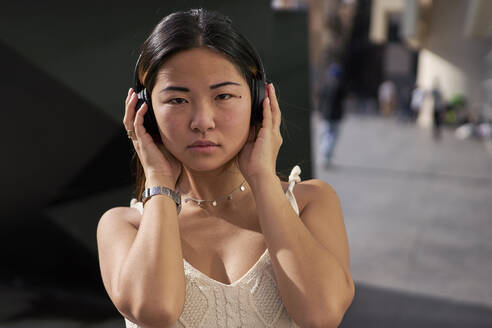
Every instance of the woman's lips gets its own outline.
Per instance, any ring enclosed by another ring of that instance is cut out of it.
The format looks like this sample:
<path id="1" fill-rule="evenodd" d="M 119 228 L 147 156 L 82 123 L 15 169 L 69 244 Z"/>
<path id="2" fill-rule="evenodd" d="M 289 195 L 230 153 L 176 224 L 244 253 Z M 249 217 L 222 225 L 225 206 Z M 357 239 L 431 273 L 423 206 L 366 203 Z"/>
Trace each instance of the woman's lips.
<path id="1" fill-rule="evenodd" d="M 205 153 L 209 153 L 214 151 L 220 146 L 216 145 L 198 145 L 194 146 L 189 146 L 188 148 L 193 151 L 196 152 Z"/>

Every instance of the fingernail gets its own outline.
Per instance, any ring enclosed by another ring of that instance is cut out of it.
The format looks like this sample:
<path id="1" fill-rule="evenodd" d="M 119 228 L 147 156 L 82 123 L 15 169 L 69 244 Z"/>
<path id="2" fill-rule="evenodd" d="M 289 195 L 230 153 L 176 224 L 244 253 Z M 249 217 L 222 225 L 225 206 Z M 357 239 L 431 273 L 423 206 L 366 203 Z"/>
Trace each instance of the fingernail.
<path id="1" fill-rule="evenodd" d="M 275 93 L 275 88 L 273 84 L 274 83 L 270 83 L 271 86 L 274 93 Z"/>
<path id="2" fill-rule="evenodd" d="M 132 89 L 130 86 L 128 93 L 129 95 L 131 93 Z"/>

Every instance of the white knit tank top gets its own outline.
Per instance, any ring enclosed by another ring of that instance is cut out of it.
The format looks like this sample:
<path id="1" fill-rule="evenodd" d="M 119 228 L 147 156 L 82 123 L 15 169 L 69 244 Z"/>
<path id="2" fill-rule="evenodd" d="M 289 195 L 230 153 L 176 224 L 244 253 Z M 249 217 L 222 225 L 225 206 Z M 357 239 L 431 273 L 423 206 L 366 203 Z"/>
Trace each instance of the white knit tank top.
<path id="1" fill-rule="evenodd" d="M 248 327 L 252 328 L 265 327 L 299 327 L 288 315 L 280 297 L 275 276 L 267 248 L 255 264 L 250 268 L 248 272 L 239 279 L 231 284 L 225 284 L 209 277 L 195 268 L 183 258 L 186 281 L 186 296 L 184 309 L 179 319 L 173 327 L 195 328 L 202 327 L 221 327 L 225 328 Z M 300 169 L 297 165 L 292 169 L 289 179 L 289 185 L 286 196 L 295 212 L 299 215 L 299 209 L 293 191 L 294 184 L 300 181 Z M 142 203 L 132 199 L 131 206 L 143 212 Z M 125 318 L 126 328 L 138 328 L 140 327 Z"/>

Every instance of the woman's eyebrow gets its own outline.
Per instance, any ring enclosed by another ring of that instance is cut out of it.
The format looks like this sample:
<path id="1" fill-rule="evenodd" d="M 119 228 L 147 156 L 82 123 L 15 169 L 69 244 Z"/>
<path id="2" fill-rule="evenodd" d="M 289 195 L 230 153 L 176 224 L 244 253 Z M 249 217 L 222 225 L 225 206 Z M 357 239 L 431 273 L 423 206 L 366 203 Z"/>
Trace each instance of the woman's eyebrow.
<path id="1" fill-rule="evenodd" d="M 160 92 L 169 91 L 177 91 L 188 92 L 190 91 L 189 88 L 184 87 L 180 86 L 168 86 L 160 91 Z M 229 85 L 235 85 L 240 86 L 240 84 L 235 82 L 227 81 L 225 82 L 223 82 L 211 85 L 210 88 L 210 89 L 214 89 L 218 88 L 222 86 Z"/>
<path id="2" fill-rule="evenodd" d="M 236 85 L 240 86 L 240 84 L 235 82 L 225 81 L 227 82 L 223 82 L 216 84 L 210 86 L 210 89 L 215 89 L 225 85 Z"/>

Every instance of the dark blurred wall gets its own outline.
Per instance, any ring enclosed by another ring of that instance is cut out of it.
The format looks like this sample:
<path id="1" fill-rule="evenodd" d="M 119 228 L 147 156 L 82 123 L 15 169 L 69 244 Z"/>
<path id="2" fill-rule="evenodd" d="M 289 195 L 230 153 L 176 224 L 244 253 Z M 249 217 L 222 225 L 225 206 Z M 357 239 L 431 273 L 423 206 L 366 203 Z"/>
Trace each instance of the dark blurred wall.
<path id="1" fill-rule="evenodd" d="M 204 5 L 230 16 L 238 27 L 255 45 L 263 59 L 269 79 L 275 82 L 287 131 L 283 131 L 284 142 L 278 159 L 278 170 L 288 175 L 293 165 L 301 164 L 303 180 L 311 177 L 311 159 L 309 139 L 307 17 L 305 12 L 273 12 L 268 1 L 217 1 L 147 1 L 139 3 L 127 1 L 110 2 L 94 1 L 73 2 L 52 1 L 38 2 L 20 1 L 3 3 L 0 15 L 0 54 L 5 74 L 1 86 L 7 122 L 2 130 L 2 143 L 5 155 L 1 164 L 3 189 L 0 220 L 1 246 L 10 252 L 2 252 L 2 267 L 0 271 L 0 281 L 22 281 L 27 283 L 81 285 L 101 289 L 97 262 L 95 233 L 98 220 L 104 211 L 115 206 L 128 206 L 133 190 L 130 162 L 131 144 L 126 137 L 122 122 L 126 93 L 131 84 L 134 65 L 140 45 L 158 21 L 170 12 Z"/>

